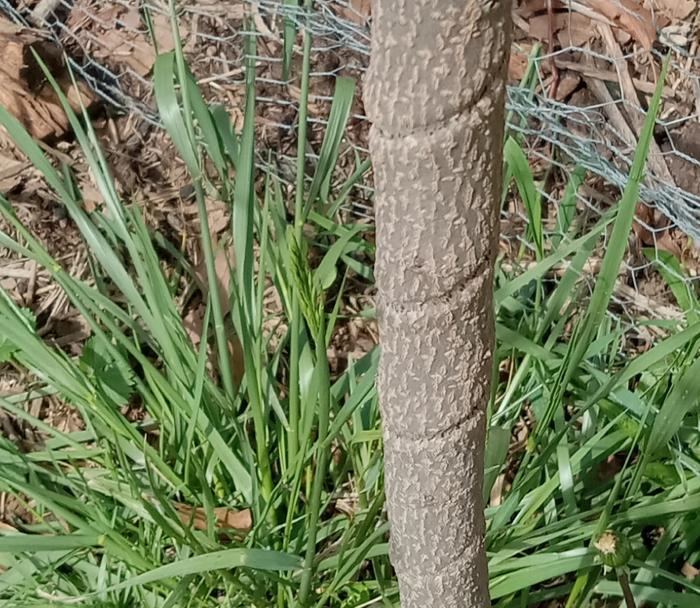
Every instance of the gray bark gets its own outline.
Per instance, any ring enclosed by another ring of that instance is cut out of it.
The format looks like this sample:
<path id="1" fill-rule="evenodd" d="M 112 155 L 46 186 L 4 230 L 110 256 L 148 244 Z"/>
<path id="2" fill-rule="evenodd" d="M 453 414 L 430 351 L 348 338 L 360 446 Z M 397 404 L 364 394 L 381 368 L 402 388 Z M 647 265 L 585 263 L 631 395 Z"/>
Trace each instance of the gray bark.
<path id="1" fill-rule="evenodd" d="M 366 110 L 373 124 L 370 136 L 376 187 L 378 309 L 382 355 L 378 385 L 383 416 L 386 484 L 391 532 L 391 557 L 398 576 L 403 608 L 483 607 L 489 605 L 482 494 L 485 409 L 488 400 L 494 332 L 492 313 L 492 275 L 497 242 L 498 204 L 501 186 L 505 78 L 510 40 L 510 0 L 376 0 L 373 9 L 373 40 L 371 64 L 365 91 Z"/>

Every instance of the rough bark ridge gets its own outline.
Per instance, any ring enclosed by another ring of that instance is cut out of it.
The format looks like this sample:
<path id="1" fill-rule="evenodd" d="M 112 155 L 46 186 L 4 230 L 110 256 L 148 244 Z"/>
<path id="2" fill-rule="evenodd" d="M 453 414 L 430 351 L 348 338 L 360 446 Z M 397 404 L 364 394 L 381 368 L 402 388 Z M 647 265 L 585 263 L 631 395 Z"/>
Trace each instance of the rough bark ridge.
<path id="1" fill-rule="evenodd" d="M 488 399 L 493 342 L 492 273 L 496 247 L 498 199 L 500 195 L 504 114 L 505 75 L 509 46 L 511 0 L 374 0 L 372 58 L 365 91 L 366 108 L 373 125 L 370 137 L 376 184 L 377 256 L 376 271 L 382 355 L 378 384 L 383 415 L 388 505 L 391 527 L 391 557 L 398 575 L 403 608 L 483 607 L 489 605 L 487 565 L 483 543 L 484 523 L 481 496 L 485 432 L 483 411 Z"/>

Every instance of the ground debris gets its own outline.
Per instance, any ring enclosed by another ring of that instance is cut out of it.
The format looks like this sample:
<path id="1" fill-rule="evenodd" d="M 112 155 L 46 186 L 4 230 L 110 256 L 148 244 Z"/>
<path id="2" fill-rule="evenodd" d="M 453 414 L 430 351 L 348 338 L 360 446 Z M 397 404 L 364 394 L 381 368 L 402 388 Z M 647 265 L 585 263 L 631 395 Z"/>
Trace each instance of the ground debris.
<path id="1" fill-rule="evenodd" d="M 60 50 L 35 30 L 18 26 L 0 17 L 0 44 L 4 50 L 3 61 L 0 65 L 0 105 L 18 119 L 33 137 L 40 139 L 56 138 L 62 136 L 70 127 L 57 95 L 45 77 L 40 66 L 34 57 L 34 53 L 38 54 L 56 79 L 74 109 L 79 109 L 81 103 L 88 108 L 94 101 L 94 97 L 87 87 L 81 84 L 74 85 L 68 71 L 63 63 Z"/>

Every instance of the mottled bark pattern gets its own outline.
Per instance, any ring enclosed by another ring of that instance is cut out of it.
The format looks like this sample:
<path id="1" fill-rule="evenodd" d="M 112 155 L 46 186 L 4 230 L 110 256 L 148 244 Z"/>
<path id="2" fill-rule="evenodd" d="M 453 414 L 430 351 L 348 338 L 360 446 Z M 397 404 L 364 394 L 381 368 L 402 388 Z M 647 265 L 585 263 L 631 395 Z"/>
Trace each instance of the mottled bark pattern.
<path id="1" fill-rule="evenodd" d="M 375 173 L 377 226 L 377 256 L 376 271 L 382 354 L 378 387 L 383 414 L 388 504 L 391 527 L 391 558 L 398 574 L 403 608 L 488 607 L 488 577 L 483 541 L 484 523 L 481 496 L 485 432 L 483 411 L 488 399 L 493 341 L 492 272 L 496 246 L 498 203 L 501 185 L 505 72 L 509 52 L 510 0 L 375 0 L 372 57 L 365 93 L 366 108 L 373 124 L 370 141 Z"/>

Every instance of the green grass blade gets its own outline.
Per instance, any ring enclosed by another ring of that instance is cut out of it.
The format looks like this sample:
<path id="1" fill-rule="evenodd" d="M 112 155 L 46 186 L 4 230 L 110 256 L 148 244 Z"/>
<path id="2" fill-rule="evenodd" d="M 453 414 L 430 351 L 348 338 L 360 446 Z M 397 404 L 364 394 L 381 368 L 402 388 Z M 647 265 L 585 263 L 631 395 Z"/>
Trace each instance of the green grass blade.
<path id="1" fill-rule="evenodd" d="M 131 578 L 123 583 L 109 587 L 106 591 L 111 592 L 131 588 L 169 579 L 212 572 L 219 570 L 228 570 L 238 568 L 249 568 L 255 570 L 282 571 L 296 570 L 300 568 L 301 562 L 300 557 L 286 553 L 256 549 L 235 548 L 206 554 L 180 560 L 154 569 Z"/>
<path id="2" fill-rule="evenodd" d="M 335 85 L 335 89 L 329 117 L 314 176 L 310 187 L 306 207 L 308 211 L 314 204 L 319 195 L 322 201 L 327 201 L 330 191 L 331 179 L 335 169 L 339 154 L 340 145 L 344 136 L 348 120 L 354 99 L 355 91 L 355 81 L 348 78 L 337 78 Z"/>
<path id="3" fill-rule="evenodd" d="M 519 192 L 526 209 L 529 225 L 529 232 L 534 242 L 538 259 L 543 258 L 543 245 L 542 204 L 541 197 L 537 190 L 532 172 L 525 154 L 520 145 L 513 137 L 508 137 L 504 149 L 504 159 L 514 178 Z"/>
<path id="4" fill-rule="evenodd" d="M 25 534 L 17 533 L 15 534 L 6 534 L 0 535 L 0 552 L 21 553 L 37 553 L 88 548 L 100 546 L 100 537 L 93 535 L 67 534 L 67 535 L 44 536 L 36 534 Z"/>

